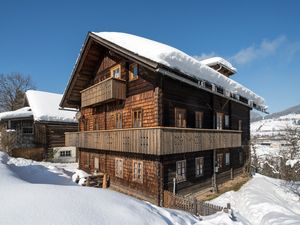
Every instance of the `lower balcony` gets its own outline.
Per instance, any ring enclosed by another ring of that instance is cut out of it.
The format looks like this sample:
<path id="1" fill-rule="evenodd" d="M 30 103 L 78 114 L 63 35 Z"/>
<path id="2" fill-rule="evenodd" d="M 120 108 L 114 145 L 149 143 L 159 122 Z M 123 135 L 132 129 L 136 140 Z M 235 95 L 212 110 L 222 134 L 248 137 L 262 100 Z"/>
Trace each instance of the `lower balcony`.
<path id="1" fill-rule="evenodd" d="M 156 155 L 163 155 L 202 151 L 214 149 L 227 148 L 241 147 L 241 131 L 229 130 L 197 129 L 180 128 L 158 127 L 153 128 L 135 128 L 129 129 L 107 130 L 88 131 L 80 132 L 69 132 L 65 134 L 65 141 L 66 146 L 75 146 L 80 148 L 95 149 L 124 152 L 137 153 Z"/>

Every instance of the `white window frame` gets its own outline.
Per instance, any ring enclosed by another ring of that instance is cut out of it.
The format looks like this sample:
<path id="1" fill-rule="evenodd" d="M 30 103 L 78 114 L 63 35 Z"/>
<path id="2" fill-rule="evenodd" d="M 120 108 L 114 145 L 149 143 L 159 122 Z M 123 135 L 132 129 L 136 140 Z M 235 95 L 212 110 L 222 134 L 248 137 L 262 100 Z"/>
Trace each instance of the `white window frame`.
<path id="1" fill-rule="evenodd" d="M 139 161 L 135 160 L 133 162 L 133 181 L 141 183 L 143 183 L 143 161 Z"/>
<path id="2" fill-rule="evenodd" d="M 229 115 L 225 115 L 224 119 L 225 123 L 225 128 L 229 128 L 230 126 L 230 119 Z"/>
<path id="3" fill-rule="evenodd" d="M 123 159 L 121 158 L 115 158 L 115 176 L 121 178 L 123 178 Z"/>
<path id="4" fill-rule="evenodd" d="M 178 183 L 181 182 L 186 181 L 186 160 L 179 160 L 181 161 L 176 161 L 176 179 Z"/>
<path id="5" fill-rule="evenodd" d="M 218 153 L 217 156 L 217 165 L 219 169 L 223 168 L 223 153 Z"/>
<path id="6" fill-rule="evenodd" d="M 110 69 L 111 77 L 118 79 L 121 79 L 121 65 L 119 64 L 115 66 Z M 118 70 L 119 72 L 116 76 L 115 71 L 116 71 Z"/>
<path id="7" fill-rule="evenodd" d="M 221 113 L 217 113 L 216 116 L 216 129 L 218 130 L 222 130 L 223 128 L 223 115 L 225 114 Z"/>
<path id="8" fill-rule="evenodd" d="M 225 154 L 225 166 L 231 165 L 230 164 L 230 153 L 228 152 L 226 153 Z"/>
<path id="9" fill-rule="evenodd" d="M 198 157 L 196 158 L 195 159 L 195 175 L 196 177 L 200 177 L 204 175 L 204 157 Z"/>

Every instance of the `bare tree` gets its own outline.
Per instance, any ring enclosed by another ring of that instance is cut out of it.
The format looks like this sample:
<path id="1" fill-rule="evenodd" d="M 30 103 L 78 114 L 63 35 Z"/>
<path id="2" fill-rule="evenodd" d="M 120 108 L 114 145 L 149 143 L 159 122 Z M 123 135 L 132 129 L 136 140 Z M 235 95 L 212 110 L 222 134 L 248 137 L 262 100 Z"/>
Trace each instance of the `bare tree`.
<path id="1" fill-rule="evenodd" d="M 10 111 L 18 109 L 22 107 L 24 99 L 25 92 L 30 89 L 35 89 L 35 87 L 31 78 L 29 75 L 25 76 L 19 73 L 14 73 L 10 74 L 0 74 L 0 112 L 3 111 Z"/>

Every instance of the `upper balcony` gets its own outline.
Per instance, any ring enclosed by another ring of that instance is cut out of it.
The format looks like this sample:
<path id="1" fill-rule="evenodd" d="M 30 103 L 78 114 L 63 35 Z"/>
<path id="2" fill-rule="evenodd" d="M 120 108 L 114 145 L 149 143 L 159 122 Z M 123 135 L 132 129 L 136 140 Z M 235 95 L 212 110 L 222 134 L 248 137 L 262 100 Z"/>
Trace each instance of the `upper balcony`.
<path id="1" fill-rule="evenodd" d="M 154 128 L 133 128 L 129 129 L 107 130 L 90 131 L 66 133 L 65 138 L 66 146 L 75 146 L 80 148 L 97 149 L 113 151 L 137 153 L 157 155 L 162 155 L 201 151 L 224 148 L 228 148 L 241 147 L 241 131 L 233 130 L 197 129 L 185 128 L 156 127 Z"/>
<path id="2" fill-rule="evenodd" d="M 126 81 L 114 78 L 109 78 L 96 84 L 81 91 L 81 107 L 83 107 L 95 105 L 111 101 L 118 100 L 125 100 L 126 98 Z"/>

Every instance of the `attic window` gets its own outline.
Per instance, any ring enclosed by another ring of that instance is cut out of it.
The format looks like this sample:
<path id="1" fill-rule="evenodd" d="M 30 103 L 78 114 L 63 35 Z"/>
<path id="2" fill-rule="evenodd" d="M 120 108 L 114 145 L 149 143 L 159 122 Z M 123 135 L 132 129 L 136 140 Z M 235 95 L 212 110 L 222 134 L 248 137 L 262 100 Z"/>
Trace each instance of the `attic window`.
<path id="1" fill-rule="evenodd" d="M 119 79 L 121 78 L 121 65 L 119 64 L 115 66 L 110 69 L 111 77 Z"/>
<path id="2" fill-rule="evenodd" d="M 130 81 L 138 79 L 138 72 L 139 74 L 138 65 L 135 63 L 134 63 L 130 65 L 129 70 L 129 79 Z"/>

